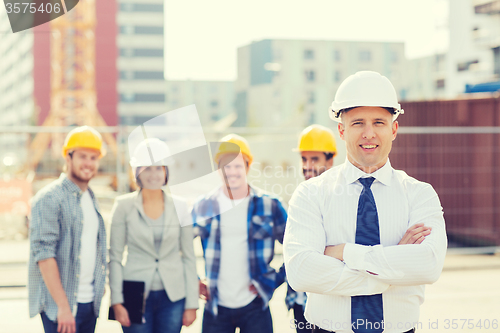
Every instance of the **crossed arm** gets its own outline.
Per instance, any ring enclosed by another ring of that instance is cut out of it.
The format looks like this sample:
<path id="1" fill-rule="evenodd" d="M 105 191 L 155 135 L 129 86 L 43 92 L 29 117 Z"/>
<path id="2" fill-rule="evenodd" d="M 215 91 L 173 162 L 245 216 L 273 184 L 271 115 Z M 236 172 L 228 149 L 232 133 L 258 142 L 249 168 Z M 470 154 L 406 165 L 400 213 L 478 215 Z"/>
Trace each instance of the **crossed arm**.
<path id="1" fill-rule="evenodd" d="M 422 202 L 420 207 L 412 207 L 409 220 L 410 226 L 398 245 L 390 246 L 366 246 L 350 243 L 327 246 L 322 214 L 317 204 L 306 195 L 299 192 L 291 199 L 284 245 L 284 253 L 288 279 L 293 289 L 300 291 L 343 296 L 366 295 L 381 293 L 392 285 L 417 285 L 431 283 L 437 280 L 442 269 L 446 247 L 446 238 L 441 206 L 436 194 L 430 187 L 430 191 L 421 195 L 428 195 L 429 200 Z"/>

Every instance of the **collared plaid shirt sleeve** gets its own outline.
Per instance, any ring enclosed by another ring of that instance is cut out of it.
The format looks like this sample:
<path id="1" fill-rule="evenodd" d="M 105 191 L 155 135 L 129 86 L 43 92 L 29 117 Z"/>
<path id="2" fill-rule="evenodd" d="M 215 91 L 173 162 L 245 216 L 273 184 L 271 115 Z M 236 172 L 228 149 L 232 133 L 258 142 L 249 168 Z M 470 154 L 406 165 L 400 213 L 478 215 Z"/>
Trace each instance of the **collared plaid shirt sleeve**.
<path id="1" fill-rule="evenodd" d="M 57 306 L 47 289 L 38 266 L 39 261 L 55 257 L 59 271 L 62 285 L 68 299 L 70 307 L 75 315 L 77 306 L 78 278 L 80 270 L 79 252 L 83 227 L 83 214 L 80 204 L 81 190 L 63 174 L 59 179 L 40 191 L 33 199 L 32 210 L 32 217 L 30 223 L 30 254 L 28 272 L 28 289 L 30 318 L 44 311 L 50 320 L 55 321 L 57 316 Z M 98 317 L 101 300 L 104 292 L 106 273 L 106 234 L 103 219 L 99 212 L 98 204 L 93 192 L 89 189 L 99 220 L 99 224 L 97 244 L 98 249 L 94 274 L 94 311 Z"/>
<path id="2" fill-rule="evenodd" d="M 266 307 L 276 288 L 284 282 L 285 278 L 284 265 L 277 271 L 269 265 L 274 256 L 274 244 L 277 239 L 282 244 L 287 217 L 286 211 L 278 199 L 259 192 L 256 188 L 251 188 L 247 219 L 248 231 L 250 272 L 252 281 L 264 301 Z M 220 224 L 219 206 L 217 199 L 218 191 L 196 201 L 192 213 L 195 236 L 200 236 L 205 258 L 205 270 L 211 298 L 206 305 L 206 309 L 217 315 L 218 300 L 217 293 L 217 286 L 221 251 L 220 250 Z"/>

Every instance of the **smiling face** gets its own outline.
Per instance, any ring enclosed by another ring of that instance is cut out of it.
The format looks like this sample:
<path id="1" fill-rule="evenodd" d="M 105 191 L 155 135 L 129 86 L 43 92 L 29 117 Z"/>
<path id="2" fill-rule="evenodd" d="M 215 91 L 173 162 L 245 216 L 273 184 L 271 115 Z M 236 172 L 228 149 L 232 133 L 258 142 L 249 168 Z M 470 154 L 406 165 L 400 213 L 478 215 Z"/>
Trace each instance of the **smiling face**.
<path id="1" fill-rule="evenodd" d="M 309 178 L 315 177 L 321 174 L 332 167 L 333 163 L 333 157 L 327 160 L 324 152 L 310 151 L 301 151 L 303 173 L 306 180 L 311 179 Z"/>
<path id="2" fill-rule="evenodd" d="M 166 175 L 166 171 L 164 166 L 149 166 L 147 167 L 140 167 L 137 171 L 138 176 L 137 177 L 140 181 L 141 188 L 146 189 L 154 190 L 155 189 L 160 189 L 165 183 Z"/>
<path id="3" fill-rule="evenodd" d="M 99 165 L 99 159 L 100 153 L 98 150 L 82 148 L 79 148 L 69 152 L 66 156 L 66 165 L 68 177 L 77 184 L 86 184 L 96 175 Z"/>
<path id="4" fill-rule="evenodd" d="M 221 157 L 219 164 L 222 172 L 222 177 L 227 187 L 233 191 L 247 187 L 247 174 L 249 169 L 247 163 L 244 159 L 241 154 L 226 154 Z"/>
<path id="5" fill-rule="evenodd" d="M 386 163 L 392 147 L 392 141 L 396 138 L 398 127 L 397 121 L 392 122 L 392 114 L 384 108 L 378 107 L 358 107 L 342 114 L 342 123 L 339 123 L 338 128 L 341 139 L 346 142 L 347 156 L 349 161 L 355 166 L 367 173 L 371 173 L 382 167 Z"/>

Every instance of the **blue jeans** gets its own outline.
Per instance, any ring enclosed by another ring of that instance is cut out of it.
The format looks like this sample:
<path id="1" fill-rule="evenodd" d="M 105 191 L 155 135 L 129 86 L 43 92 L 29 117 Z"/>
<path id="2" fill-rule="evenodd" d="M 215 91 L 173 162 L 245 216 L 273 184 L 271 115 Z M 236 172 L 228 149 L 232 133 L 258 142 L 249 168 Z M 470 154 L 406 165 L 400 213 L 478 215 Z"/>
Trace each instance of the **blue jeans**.
<path id="1" fill-rule="evenodd" d="M 180 333 L 182 326 L 182 321 L 185 305 L 185 298 L 175 302 L 170 301 L 164 289 L 160 291 L 150 291 L 146 302 L 146 306 L 144 315 L 145 323 L 141 324 L 133 324 L 129 327 L 122 327 L 124 333 Z"/>
<path id="2" fill-rule="evenodd" d="M 92 333 L 95 331 L 96 319 L 97 319 L 94 313 L 94 307 L 93 302 L 89 303 L 78 303 L 76 318 L 75 317 L 76 325 L 76 333 Z M 57 329 L 58 325 L 57 322 L 54 322 L 49 319 L 43 311 L 41 317 L 45 333 L 57 333 Z"/>
<path id="3" fill-rule="evenodd" d="M 241 308 L 232 309 L 221 306 L 218 306 L 218 314 L 216 317 L 210 312 L 206 310 L 204 312 L 202 331 L 204 333 L 234 333 L 237 327 L 239 327 L 241 333 L 273 333 L 273 327 L 271 315 L 269 307 L 266 307 L 263 311 L 263 302 L 260 297 L 256 297 L 250 304 Z"/>

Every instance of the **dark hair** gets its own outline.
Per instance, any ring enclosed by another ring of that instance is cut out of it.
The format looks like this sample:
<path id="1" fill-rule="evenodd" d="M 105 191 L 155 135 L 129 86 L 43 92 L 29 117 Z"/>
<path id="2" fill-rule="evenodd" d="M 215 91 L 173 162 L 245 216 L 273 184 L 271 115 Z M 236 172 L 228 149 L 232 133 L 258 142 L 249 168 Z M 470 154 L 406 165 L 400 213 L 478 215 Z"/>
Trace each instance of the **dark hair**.
<path id="1" fill-rule="evenodd" d="M 143 186 L 139 178 L 139 174 L 138 170 L 142 167 L 137 167 L 136 169 L 135 176 L 136 182 L 139 187 L 142 188 Z M 166 177 L 165 178 L 165 184 L 164 182 L 163 186 L 167 185 L 169 177 L 169 171 L 168 166 L 164 166 L 165 168 Z"/>
<path id="2" fill-rule="evenodd" d="M 342 109 L 339 111 L 339 115 L 340 117 L 342 113 L 346 113 L 354 109 L 360 107 L 358 106 L 354 107 L 353 107 Z M 395 108 L 387 107 L 380 107 L 386 110 L 392 114 L 396 114 L 396 110 Z"/>

